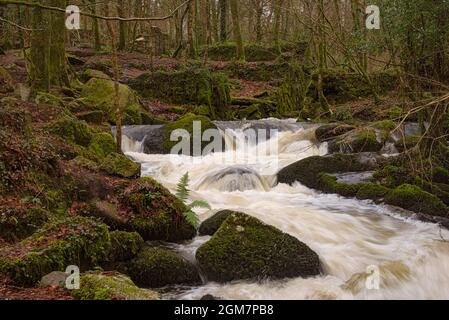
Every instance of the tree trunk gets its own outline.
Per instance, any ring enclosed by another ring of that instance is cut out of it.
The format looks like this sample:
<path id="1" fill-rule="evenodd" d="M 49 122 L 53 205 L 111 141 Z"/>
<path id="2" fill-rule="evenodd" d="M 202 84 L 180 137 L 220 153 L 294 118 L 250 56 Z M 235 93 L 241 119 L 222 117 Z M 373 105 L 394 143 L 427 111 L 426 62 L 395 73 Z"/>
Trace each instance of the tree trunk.
<path id="1" fill-rule="evenodd" d="M 219 0 L 220 21 L 220 41 L 224 43 L 225 42 L 227 41 L 227 16 L 228 4 L 228 0 Z"/>
<path id="2" fill-rule="evenodd" d="M 190 2 L 189 9 L 187 24 L 188 34 L 188 56 L 193 59 L 197 59 L 197 53 L 195 37 L 194 24 L 195 21 L 196 5 L 195 6 L 196 1 Z"/>
<path id="3" fill-rule="evenodd" d="M 242 34 L 241 30 L 240 21 L 239 7 L 238 6 L 237 0 L 230 0 L 231 13 L 232 17 L 234 33 L 234 37 L 236 42 L 237 56 L 236 55 L 237 60 L 242 61 L 246 60 L 245 59 L 245 53 Z"/>
<path id="4" fill-rule="evenodd" d="M 126 22 L 120 21 L 119 22 L 119 37 L 118 50 L 122 51 L 126 49 L 127 43 L 126 37 L 127 33 L 127 26 Z M 124 6 L 125 4 L 123 0 L 117 0 L 117 13 L 119 17 L 125 17 L 125 8 Z"/>
<path id="5" fill-rule="evenodd" d="M 36 8 L 33 10 L 32 21 L 33 31 L 31 35 L 30 72 L 30 77 L 32 88 L 32 94 L 35 94 L 38 90 L 48 91 L 51 85 L 62 86 L 69 86 L 69 82 L 65 54 L 65 38 L 66 34 L 65 19 L 65 14 L 58 12 L 50 12 Z M 45 4 L 51 6 L 65 8 L 66 0 L 47 0 Z"/>

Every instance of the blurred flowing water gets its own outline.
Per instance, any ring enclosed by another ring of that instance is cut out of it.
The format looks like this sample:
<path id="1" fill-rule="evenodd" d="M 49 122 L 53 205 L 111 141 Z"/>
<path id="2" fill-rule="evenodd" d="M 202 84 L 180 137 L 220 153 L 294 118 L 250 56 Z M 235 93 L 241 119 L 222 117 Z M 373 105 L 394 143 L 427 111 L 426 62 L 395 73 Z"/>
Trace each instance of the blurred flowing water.
<path id="1" fill-rule="evenodd" d="M 235 144 L 225 152 L 215 153 L 194 159 L 186 156 L 162 155 L 151 155 L 143 153 L 142 142 L 125 136 L 124 150 L 129 157 L 142 164 L 142 175 L 156 178 L 173 192 L 182 174 L 189 172 L 191 180 L 191 199 L 203 199 L 209 202 L 214 211 L 198 211 L 202 221 L 218 210 L 229 209 L 245 212 L 297 238 L 313 249 L 320 257 L 325 275 L 306 279 L 299 278 L 273 281 L 255 282 L 239 281 L 225 284 L 207 283 L 202 286 L 171 291 L 166 297 L 182 299 L 197 299 L 208 293 L 226 299 L 449 299 L 449 244 L 444 240 L 449 238 L 449 232 L 436 225 L 420 222 L 409 218 L 399 210 L 367 201 L 361 201 L 318 192 L 305 187 L 298 183 L 292 186 L 276 183 L 275 173 L 281 168 L 304 158 L 327 153 L 327 143 L 320 144 L 315 141 L 313 125 L 297 123 L 291 120 L 265 120 L 244 123 L 238 122 L 218 122 L 218 128 L 232 132 Z M 276 152 L 269 151 L 252 162 L 247 159 L 253 148 L 264 149 L 269 142 L 261 141 L 247 147 L 239 130 L 250 127 L 277 129 L 278 133 L 268 137 L 277 144 Z M 193 262 L 196 249 L 210 237 L 197 237 L 191 242 L 170 245 Z M 380 289 L 369 290 L 365 284 L 368 275 L 366 271 L 369 266 L 376 266 L 380 272 Z M 151 139 L 151 135 L 146 135 L 145 139 Z M 125 134 L 134 128 L 127 128 Z"/>

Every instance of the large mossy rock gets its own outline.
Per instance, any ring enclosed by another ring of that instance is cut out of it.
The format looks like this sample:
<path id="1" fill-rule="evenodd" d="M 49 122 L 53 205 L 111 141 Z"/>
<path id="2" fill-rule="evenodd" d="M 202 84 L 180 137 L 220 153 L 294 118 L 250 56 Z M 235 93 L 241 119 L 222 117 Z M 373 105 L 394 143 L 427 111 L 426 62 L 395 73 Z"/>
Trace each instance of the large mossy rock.
<path id="1" fill-rule="evenodd" d="M 198 272 L 193 264 L 177 254 L 169 250 L 149 246 L 145 246 L 136 257 L 127 263 L 122 264 L 123 272 L 129 275 L 138 285 L 154 288 L 163 287 L 168 285 L 185 284 L 197 284 L 202 282 Z"/>
<path id="2" fill-rule="evenodd" d="M 200 267 L 210 281 L 224 282 L 242 279 L 251 279 L 305 277 L 320 275 L 320 263 L 318 255 L 306 245 L 295 238 L 246 214 L 234 212 L 228 217 L 210 240 L 199 248 L 196 254 Z"/>
<path id="3" fill-rule="evenodd" d="M 93 135 L 91 129 L 85 121 L 81 121 L 71 116 L 66 115 L 52 122 L 47 125 L 47 129 L 53 134 L 59 136 L 64 139 L 70 142 L 83 146 L 88 146 L 92 140 Z"/>
<path id="4" fill-rule="evenodd" d="M 101 162 L 100 169 L 111 175 L 120 177 L 125 178 L 135 178 L 140 177 L 141 168 L 140 164 L 134 162 L 124 155 L 116 153 L 111 153 Z"/>
<path id="5" fill-rule="evenodd" d="M 104 132 L 100 133 L 94 134 L 91 142 L 88 147 L 90 151 L 94 153 L 98 158 L 103 159 L 112 153 L 113 153 L 117 150 L 116 143 L 114 137 L 109 133 Z"/>
<path id="6" fill-rule="evenodd" d="M 82 87 L 80 103 L 91 106 L 107 115 L 110 122 L 115 124 L 115 115 L 116 111 L 114 107 L 115 103 L 115 83 L 111 80 L 101 78 L 93 77 L 86 83 Z M 132 125 L 130 124 L 138 125 L 142 123 L 142 116 L 145 112 L 141 108 L 138 97 L 134 91 L 128 86 L 123 84 L 119 84 L 119 96 L 118 103 L 119 107 L 122 112 L 123 124 Z"/>
<path id="7" fill-rule="evenodd" d="M 386 160 L 381 156 L 369 153 L 361 153 L 359 154 L 340 154 L 330 155 L 322 157 L 318 156 L 309 157 L 292 164 L 280 170 L 277 176 L 279 183 L 294 184 L 292 183 L 298 182 L 310 188 L 320 189 L 320 181 L 319 177 L 320 173 L 334 173 L 357 172 L 374 170 Z"/>
<path id="8" fill-rule="evenodd" d="M 427 214 L 433 216 L 449 217 L 449 208 L 436 196 L 423 190 L 417 186 L 408 184 L 405 184 L 398 187 L 386 195 L 385 202 L 388 204 L 400 207 L 414 212 Z"/>
<path id="9" fill-rule="evenodd" d="M 173 242 L 191 239 L 196 235 L 196 229 L 185 220 L 184 214 L 187 210 L 186 206 L 159 183 L 151 178 L 139 178 L 141 179 L 119 182 L 115 185 L 114 189 L 118 195 L 116 202 L 101 201 L 97 200 L 92 202 L 90 206 L 84 212 L 88 215 L 100 218 L 113 229 L 138 232 L 146 241 L 151 240 L 169 241 Z"/>
<path id="10" fill-rule="evenodd" d="M 227 78 L 224 74 L 218 73 L 213 73 L 206 69 L 196 68 L 188 68 L 188 69 L 177 71 L 158 71 L 144 74 L 132 81 L 131 87 L 140 93 L 143 97 L 157 99 L 177 104 L 182 104 L 189 103 L 197 105 L 203 105 L 209 109 L 206 115 L 214 119 L 230 119 L 230 113 L 229 106 L 231 101 L 230 94 L 230 86 Z"/>
<path id="11" fill-rule="evenodd" d="M 372 152 L 377 152 L 381 150 L 383 146 L 382 142 L 378 140 L 375 129 L 360 129 L 358 130 L 354 130 L 344 135 L 339 137 L 332 141 L 329 145 L 329 152 L 332 153 L 336 152 L 347 153 Z"/>
<path id="12" fill-rule="evenodd" d="M 136 232 L 131 232 L 121 231 L 115 230 L 117 231 L 110 232 L 111 246 L 110 251 L 108 257 L 108 261 L 116 262 L 117 261 L 126 261 L 131 259 L 135 257 L 140 251 L 143 247 L 145 243 L 142 237 Z"/>
<path id="13" fill-rule="evenodd" d="M 106 225 L 97 222 L 89 218 L 77 217 L 61 219 L 47 224 L 31 236 L 22 241 L 12 245 L 3 246 L 0 250 L 0 272 L 6 274 L 17 284 L 23 286 L 31 286 L 36 284 L 45 275 L 54 271 L 65 271 L 68 265 L 75 265 L 84 270 L 94 267 L 97 263 L 105 258 L 105 254 L 109 251 L 110 243 L 109 233 Z"/>
<path id="14" fill-rule="evenodd" d="M 230 210 L 223 210 L 216 213 L 201 223 L 201 224 L 198 231 L 200 235 L 208 235 L 212 236 L 220 227 L 225 220 L 234 212 Z"/>
<path id="15" fill-rule="evenodd" d="M 138 288 L 129 277 L 118 273 L 91 273 L 82 274 L 80 280 L 80 289 L 74 290 L 72 294 L 73 297 L 78 300 L 155 300 L 159 299 L 159 293 L 150 290 Z"/>

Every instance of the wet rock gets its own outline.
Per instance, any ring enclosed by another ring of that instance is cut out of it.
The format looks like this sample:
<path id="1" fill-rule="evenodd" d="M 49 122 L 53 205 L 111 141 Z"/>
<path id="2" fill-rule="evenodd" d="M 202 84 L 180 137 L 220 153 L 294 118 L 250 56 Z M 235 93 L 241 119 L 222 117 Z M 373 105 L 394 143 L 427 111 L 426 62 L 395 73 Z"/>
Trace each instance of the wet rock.
<path id="1" fill-rule="evenodd" d="M 449 208 L 436 196 L 423 190 L 417 186 L 408 184 L 405 184 L 398 187 L 386 195 L 385 200 L 387 204 L 393 205 L 415 212 L 436 216 L 449 217 Z"/>
<path id="2" fill-rule="evenodd" d="M 129 275 L 138 285 L 154 288 L 163 287 L 168 285 L 183 284 L 195 284 L 202 283 L 195 266 L 179 255 L 169 250 L 149 246 L 145 246 L 134 259 L 126 263 L 122 264 L 118 267 L 121 271 Z"/>
<path id="3" fill-rule="evenodd" d="M 384 144 L 378 139 L 376 131 L 373 129 L 361 129 L 351 131 L 345 135 L 341 136 L 334 140 L 329 144 L 329 152 L 334 153 L 338 152 L 345 153 L 376 152 L 381 150 Z"/>
<path id="4" fill-rule="evenodd" d="M 221 225 L 233 212 L 234 211 L 228 210 L 223 210 L 216 213 L 209 218 L 202 222 L 199 228 L 199 234 L 202 236 L 207 235 L 211 235 L 211 236 L 219 229 Z"/>
<path id="5" fill-rule="evenodd" d="M 320 263 L 318 255 L 305 244 L 293 237 L 246 214 L 233 212 L 224 222 L 210 240 L 199 248 L 196 255 L 200 267 L 210 281 L 224 282 L 242 279 L 251 279 L 305 277 L 320 275 Z"/>
<path id="6" fill-rule="evenodd" d="M 140 233 L 139 234 L 145 241 L 156 240 L 173 242 L 191 239 L 196 235 L 196 229 L 185 220 L 184 214 L 187 210 L 186 206 L 159 183 L 153 179 L 149 178 L 139 178 L 141 179 L 118 182 L 113 188 L 120 195 L 116 201 L 107 201 L 95 200 L 90 203 L 89 208 L 83 211 L 84 213 L 101 219 L 113 229 Z"/>
<path id="7" fill-rule="evenodd" d="M 350 125 L 342 124 L 327 124 L 317 128 L 315 132 L 316 137 L 319 142 L 322 142 L 331 140 L 337 137 L 347 133 L 355 129 L 355 127 Z"/>
<path id="8" fill-rule="evenodd" d="M 134 232 L 114 231 L 110 233 L 111 244 L 111 248 L 109 254 L 108 261 L 124 261 L 129 260 L 135 257 L 141 250 L 145 243 L 142 237 L 138 233 Z"/>
<path id="9" fill-rule="evenodd" d="M 369 171 L 374 170 L 387 160 L 381 156 L 371 153 L 361 153 L 359 154 L 335 154 L 322 157 L 318 156 L 311 157 L 301 160 L 286 167 L 279 171 L 277 175 L 278 181 L 280 183 L 293 184 L 294 182 L 298 182 L 310 188 L 319 189 L 320 185 L 319 174 L 324 172 L 330 174 L 334 173 L 357 172 Z"/>
<path id="10" fill-rule="evenodd" d="M 80 300 L 155 300 L 159 299 L 159 293 L 150 290 L 138 288 L 129 277 L 118 273 L 97 273 L 89 272 L 81 275 L 80 282 L 80 289 L 73 291 L 73 298 Z"/>
<path id="11" fill-rule="evenodd" d="M 141 165 L 132 161 L 124 155 L 116 153 L 111 153 L 103 160 L 100 166 L 100 169 L 111 175 L 126 178 L 135 178 L 140 176 L 141 169 Z"/>
<path id="12" fill-rule="evenodd" d="M 18 243 L 0 248 L 0 271 L 10 277 L 17 285 L 24 286 L 32 286 L 38 283 L 44 275 L 54 271 L 64 271 L 68 265 L 76 265 L 82 268 L 86 268 L 94 267 L 97 263 L 105 258 L 105 253 L 108 252 L 110 245 L 109 233 L 106 225 L 97 222 L 91 219 L 82 217 L 71 217 L 48 223 L 30 237 Z"/>
<path id="13" fill-rule="evenodd" d="M 66 284 L 66 280 L 68 276 L 68 274 L 64 272 L 60 271 L 54 271 L 44 276 L 39 283 L 39 287 L 59 287 L 64 288 Z"/>

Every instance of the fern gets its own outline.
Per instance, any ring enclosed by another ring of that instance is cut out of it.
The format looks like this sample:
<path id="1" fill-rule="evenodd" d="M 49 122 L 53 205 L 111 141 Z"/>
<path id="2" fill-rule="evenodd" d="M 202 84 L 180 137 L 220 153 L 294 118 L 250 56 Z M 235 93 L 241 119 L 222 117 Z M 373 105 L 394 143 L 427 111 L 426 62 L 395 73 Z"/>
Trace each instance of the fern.
<path id="1" fill-rule="evenodd" d="M 189 174 L 188 172 L 182 176 L 177 186 L 176 197 L 186 205 L 187 209 L 183 214 L 186 220 L 186 222 L 193 226 L 196 229 L 198 229 L 200 221 L 198 215 L 192 210 L 195 208 L 204 208 L 211 209 L 210 205 L 206 201 L 202 200 L 196 200 L 187 205 L 187 200 L 191 191 L 188 189 L 189 181 Z"/>
<path id="2" fill-rule="evenodd" d="M 176 195 L 178 199 L 179 199 L 185 204 L 190 193 L 190 190 L 188 189 L 189 179 L 189 174 L 187 171 L 181 178 L 178 184 L 177 185 L 177 190 Z"/>

